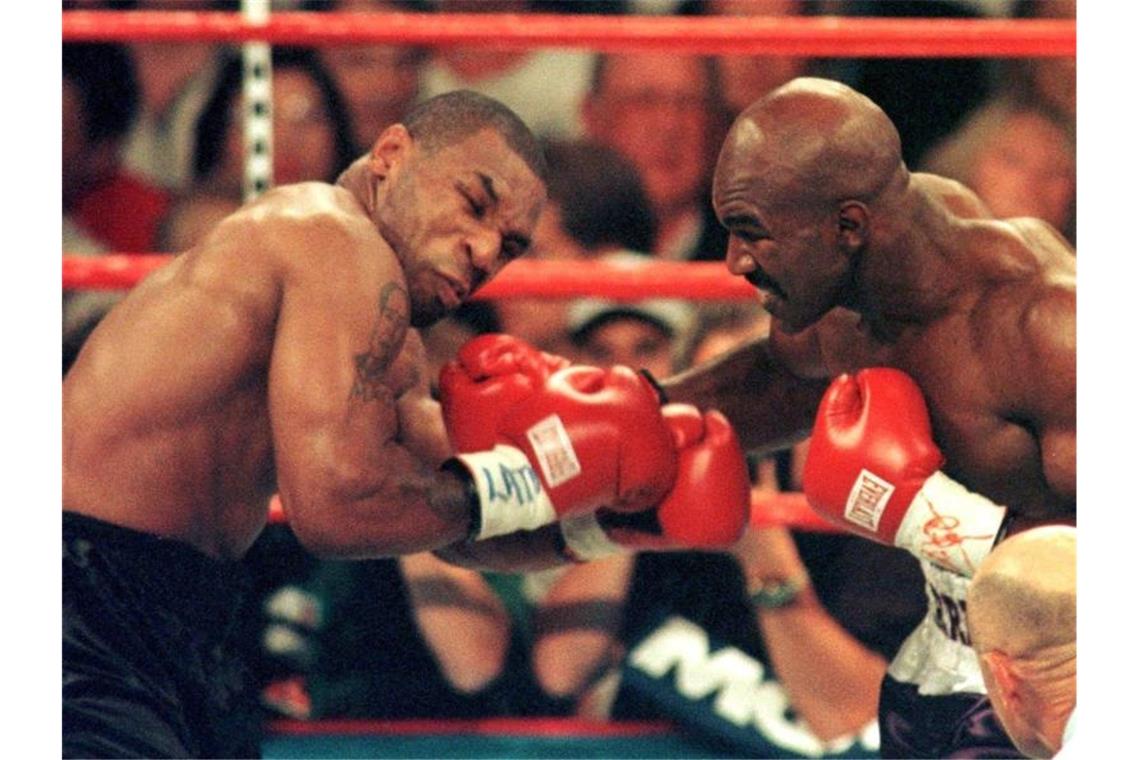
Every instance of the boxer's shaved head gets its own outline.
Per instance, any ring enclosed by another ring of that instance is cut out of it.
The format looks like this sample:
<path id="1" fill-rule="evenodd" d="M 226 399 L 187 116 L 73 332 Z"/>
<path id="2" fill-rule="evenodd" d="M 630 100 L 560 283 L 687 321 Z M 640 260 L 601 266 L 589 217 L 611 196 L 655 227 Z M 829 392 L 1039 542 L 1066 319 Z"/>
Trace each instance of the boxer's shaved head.
<path id="1" fill-rule="evenodd" d="M 718 161 L 716 186 L 726 183 L 733 177 L 746 176 L 754 197 L 764 203 L 827 205 L 846 199 L 870 202 L 894 179 L 906 176 L 899 135 L 887 115 L 868 98 L 840 83 L 824 79 L 798 78 L 755 102 L 738 117 L 725 142 Z"/>

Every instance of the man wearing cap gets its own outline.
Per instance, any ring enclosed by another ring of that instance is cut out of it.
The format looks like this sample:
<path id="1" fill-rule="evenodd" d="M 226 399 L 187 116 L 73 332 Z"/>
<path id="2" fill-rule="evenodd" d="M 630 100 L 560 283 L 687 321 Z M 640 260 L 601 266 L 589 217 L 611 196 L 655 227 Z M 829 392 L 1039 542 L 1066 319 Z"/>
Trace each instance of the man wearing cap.
<path id="1" fill-rule="evenodd" d="M 683 351 L 695 323 L 693 307 L 683 301 L 663 299 L 621 303 L 597 299 L 583 299 L 570 306 L 567 321 L 568 336 L 580 362 L 601 366 L 621 365 L 645 368 L 656 376 L 666 376 L 673 373 L 679 354 Z"/>

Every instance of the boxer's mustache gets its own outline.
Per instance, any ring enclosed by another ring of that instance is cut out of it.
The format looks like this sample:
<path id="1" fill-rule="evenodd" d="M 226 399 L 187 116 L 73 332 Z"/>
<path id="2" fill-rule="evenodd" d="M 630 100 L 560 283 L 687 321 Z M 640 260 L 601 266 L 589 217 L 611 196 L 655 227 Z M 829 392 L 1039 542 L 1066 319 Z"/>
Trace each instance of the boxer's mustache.
<path id="1" fill-rule="evenodd" d="M 757 268 L 745 276 L 748 282 L 758 289 L 770 291 L 781 297 L 786 298 L 786 293 L 776 280 L 771 277 L 761 268 L 758 265 Z"/>

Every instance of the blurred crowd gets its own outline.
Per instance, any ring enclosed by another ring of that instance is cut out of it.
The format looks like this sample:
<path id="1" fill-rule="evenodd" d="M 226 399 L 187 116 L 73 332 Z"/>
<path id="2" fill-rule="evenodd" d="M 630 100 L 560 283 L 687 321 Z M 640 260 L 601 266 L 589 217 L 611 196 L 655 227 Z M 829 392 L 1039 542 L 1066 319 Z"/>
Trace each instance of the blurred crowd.
<path id="1" fill-rule="evenodd" d="M 922 577 L 913 558 L 854 537 L 795 530 L 761 516 L 731 553 L 670 552 L 627 555 L 559 570 L 512 576 L 457 569 L 428 554 L 355 562 L 316 561 L 300 548 L 284 523 L 270 526 L 246 559 L 255 585 L 246 619 L 268 714 L 310 719 L 569 714 L 597 719 L 664 718 L 739 753 L 764 754 L 766 741 L 786 753 L 871 753 L 880 679 L 895 650 L 925 612 Z M 1076 243 L 1075 59 L 809 59 L 751 55 L 707 56 L 552 49 L 506 52 L 452 46 L 430 49 L 375 44 L 313 48 L 275 47 L 272 54 L 273 175 L 275 184 L 334 179 L 385 128 L 423 98 L 463 87 L 507 103 L 544 140 L 551 170 L 550 197 L 533 239 L 534 259 L 721 261 L 727 240 L 712 211 L 709 190 L 716 152 L 735 115 L 765 92 L 798 75 L 820 75 L 844 81 L 879 103 L 899 128 L 908 166 L 965 182 L 1000 217 L 1042 217 Z M 63 252 L 70 256 L 189 250 L 241 202 L 244 157 L 240 50 L 211 42 L 63 44 Z M 424 335 L 437 367 L 480 332 L 506 332 L 583 363 L 642 366 L 663 377 L 766 333 L 767 314 L 747 303 L 506 299 L 471 303 Z M 792 16 L 1073 17 L 1076 2 L 1061 0 L 581 0 L 274 0 L 273 9 L 318 13 L 351 11 L 565 13 Z M 755 746 L 706 718 L 713 708 L 700 694 L 679 705 L 673 683 L 646 671 L 647 651 L 695 639 L 708 654 L 730 649 L 757 664 L 760 678 L 778 698 L 761 701 L 772 714 L 755 721 Z M 63 372 L 117 294 L 74 291 L 63 294 Z M 755 505 L 780 505 L 779 494 L 798 492 L 802 446 L 752 462 Z M 64 1 L 63 9 L 238 10 L 233 0 Z M 874 587 L 860 567 L 877 567 Z"/>

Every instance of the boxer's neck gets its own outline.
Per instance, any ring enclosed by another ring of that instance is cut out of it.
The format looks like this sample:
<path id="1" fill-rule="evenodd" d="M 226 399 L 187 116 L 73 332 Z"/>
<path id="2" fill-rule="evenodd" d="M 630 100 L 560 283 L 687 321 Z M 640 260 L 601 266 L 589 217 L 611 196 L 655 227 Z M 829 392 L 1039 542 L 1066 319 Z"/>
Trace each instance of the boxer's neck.
<path id="1" fill-rule="evenodd" d="M 872 211 L 872 233 L 857 259 L 853 276 L 854 297 L 850 305 L 868 319 L 876 332 L 895 333 L 898 325 L 928 324 L 951 310 L 959 301 L 966 279 L 953 254 L 953 246 L 945 243 L 949 233 L 945 209 L 931 206 L 924 194 L 907 192 L 876 205 Z"/>

